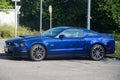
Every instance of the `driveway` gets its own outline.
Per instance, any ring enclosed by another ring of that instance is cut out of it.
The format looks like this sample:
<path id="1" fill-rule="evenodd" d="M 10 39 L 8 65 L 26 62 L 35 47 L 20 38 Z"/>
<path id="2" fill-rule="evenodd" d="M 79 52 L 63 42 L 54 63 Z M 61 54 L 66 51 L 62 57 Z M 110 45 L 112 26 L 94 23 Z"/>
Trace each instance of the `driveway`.
<path id="1" fill-rule="evenodd" d="M 0 80 L 120 80 L 120 60 L 118 60 L 115 58 L 107 58 L 101 61 L 94 61 L 89 59 L 81 58 L 53 58 L 42 61 L 34 62 L 35 61 L 30 61 L 27 59 L 21 58 L 17 59 L 13 58 L 12 57 L 5 54 L 6 53 L 1 53 L 0 56 Z M 0 45 L 4 45 L 4 44 L 0 42 Z M 4 43 L 4 40 L 3 41 Z"/>

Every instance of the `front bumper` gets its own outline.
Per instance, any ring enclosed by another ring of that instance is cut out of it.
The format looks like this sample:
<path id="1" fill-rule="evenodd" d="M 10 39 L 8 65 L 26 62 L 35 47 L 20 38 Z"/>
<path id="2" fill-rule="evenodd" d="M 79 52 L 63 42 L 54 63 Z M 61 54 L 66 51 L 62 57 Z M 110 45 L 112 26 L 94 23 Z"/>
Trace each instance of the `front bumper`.
<path id="1" fill-rule="evenodd" d="M 28 57 L 28 51 L 26 47 L 22 47 L 10 46 L 5 46 L 4 49 L 5 53 L 9 54 L 15 57 Z"/>

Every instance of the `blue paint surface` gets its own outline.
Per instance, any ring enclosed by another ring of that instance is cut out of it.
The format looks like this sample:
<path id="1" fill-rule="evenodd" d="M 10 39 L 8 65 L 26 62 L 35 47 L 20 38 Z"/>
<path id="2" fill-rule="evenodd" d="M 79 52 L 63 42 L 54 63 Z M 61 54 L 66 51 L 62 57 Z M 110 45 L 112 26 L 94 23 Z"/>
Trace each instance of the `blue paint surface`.
<path id="1" fill-rule="evenodd" d="M 62 26 L 63 27 L 59 27 L 53 28 L 47 31 L 40 35 L 41 34 L 33 35 L 28 35 L 22 36 L 15 38 L 10 39 L 5 41 L 6 43 L 5 49 L 6 48 L 7 48 L 9 53 L 10 53 L 14 56 L 19 57 L 29 57 L 29 52 L 32 46 L 38 44 L 40 44 L 44 46 L 46 50 L 47 57 L 52 56 L 84 56 L 90 56 L 90 51 L 93 45 L 98 44 L 102 45 L 105 49 L 106 54 L 110 54 L 114 53 L 115 49 L 115 43 L 114 39 L 111 35 L 107 35 L 101 34 L 97 32 L 89 30 L 82 28 L 78 28 Z M 62 38 L 59 37 L 60 35 L 64 35 L 64 37 Z"/>

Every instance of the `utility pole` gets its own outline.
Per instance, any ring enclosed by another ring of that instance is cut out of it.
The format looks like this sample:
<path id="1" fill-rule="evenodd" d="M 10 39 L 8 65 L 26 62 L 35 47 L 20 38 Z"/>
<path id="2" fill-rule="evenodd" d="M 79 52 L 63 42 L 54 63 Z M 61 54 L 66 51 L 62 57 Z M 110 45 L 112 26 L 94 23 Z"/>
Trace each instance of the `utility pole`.
<path id="1" fill-rule="evenodd" d="M 19 0 L 11 0 L 15 2 L 15 25 L 14 29 L 15 27 L 14 32 L 14 37 L 17 37 L 17 24 L 18 26 L 17 21 L 17 2 L 21 1 Z"/>
<path id="2" fill-rule="evenodd" d="M 42 0 L 40 0 L 40 33 L 42 33 Z"/>
<path id="3" fill-rule="evenodd" d="M 88 9 L 87 13 L 88 11 L 87 16 L 87 29 L 91 30 L 90 29 L 90 23 L 91 15 L 90 17 L 91 7 L 91 0 L 88 0 L 88 7 L 87 11 Z"/>

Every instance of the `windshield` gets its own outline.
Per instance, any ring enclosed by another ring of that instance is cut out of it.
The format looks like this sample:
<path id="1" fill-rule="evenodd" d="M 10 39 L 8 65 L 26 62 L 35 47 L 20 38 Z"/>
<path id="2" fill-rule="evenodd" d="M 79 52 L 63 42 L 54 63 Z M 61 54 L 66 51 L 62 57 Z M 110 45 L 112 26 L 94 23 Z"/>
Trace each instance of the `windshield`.
<path id="1" fill-rule="evenodd" d="M 43 33 L 42 32 L 42 36 L 49 37 L 55 37 L 61 32 L 65 29 L 63 28 L 53 28 L 51 29 L 50 29 L 46 31 Z"/>

